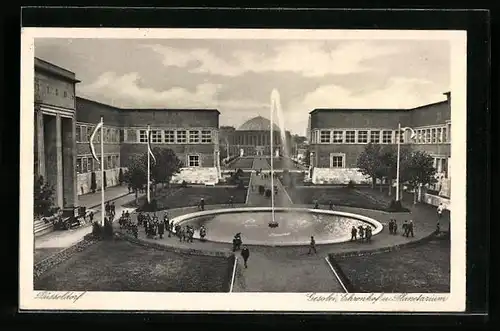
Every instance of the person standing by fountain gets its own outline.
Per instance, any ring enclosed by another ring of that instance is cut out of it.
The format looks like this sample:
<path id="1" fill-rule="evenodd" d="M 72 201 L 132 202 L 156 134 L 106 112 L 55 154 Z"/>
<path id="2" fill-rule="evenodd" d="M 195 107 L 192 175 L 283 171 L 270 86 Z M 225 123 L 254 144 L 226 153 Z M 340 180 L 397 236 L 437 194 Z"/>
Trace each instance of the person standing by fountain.
<path id="1" fill-rule="evenodd" d="M 312 251 L 313 252 L 316 254 L 317 254 L 317 252 L 315 244 L 316 244 L 315 241 L 314 236 L 311 236 L 311 238 L 309 248 L 308 255 L 310 255 Z"/>
<path id="2" fill-rule="evenodd" d="M 329 203 L 329 209 L 333 211 L 334 209 L 334 205 L 332 200 L 330 200 Z"/>
<path id="3" fill-rule="evenodd" d="M 319 209 L 319 203 L 317 199 L 315 200 L 314 201 L 314 209 Z"/>
<path id="4" fill-rule="evenodd" d="M 351 239 L 349 240 L 353 241 L 356 241 L 357 239 L 357 230 L 355 226 L 352 226 L 351 233 Z"/>
<path id="5" fill-rule="evenodd" d="M 245 268 L 247 268 L 247 262 L 250 254 L 249 250 L 247 246 L 244 246 L 242 250 L 241 251 L 241 255 L 243 259 Z"/>
<path id="6" fill-rule="evenodd" d="M 199 208 L 202 212 L 203 211 L 205 210 L 205 202 L 203 197 L 200 199 Z"/>

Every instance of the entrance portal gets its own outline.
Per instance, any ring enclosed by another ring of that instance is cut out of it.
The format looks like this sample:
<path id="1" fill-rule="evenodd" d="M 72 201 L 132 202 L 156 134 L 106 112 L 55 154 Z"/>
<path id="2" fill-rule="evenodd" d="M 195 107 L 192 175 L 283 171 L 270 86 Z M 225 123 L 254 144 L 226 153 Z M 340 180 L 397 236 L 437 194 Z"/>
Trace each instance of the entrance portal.
<path id="1" fill-rule="evenodd" d="M 257 146 L 256 145 L 255 150 L 257 156 L 261 156 L 264 155 L 264 146 Z"/>

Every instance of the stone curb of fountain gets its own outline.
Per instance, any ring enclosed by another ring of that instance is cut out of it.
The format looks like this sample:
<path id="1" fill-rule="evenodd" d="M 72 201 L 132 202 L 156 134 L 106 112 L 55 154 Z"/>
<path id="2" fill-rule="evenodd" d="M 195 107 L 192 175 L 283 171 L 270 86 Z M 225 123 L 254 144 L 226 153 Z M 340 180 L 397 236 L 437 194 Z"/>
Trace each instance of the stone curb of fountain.
<path id="1" fill-rule="evenodd" d="M 85 250 L 86 249 L 99 241 L 100 240 L 94 239 L 84 238 L 83 240 L 52 255 L 34 264 L 33 275 L 34 280 L 40 278 L 44 273 L 53 268 L 72 257 L 74 255 Z"/>
<path id="2" fill-rule="evenodd" d="M 180 247 L 151 242 L 146 240 L 141 239 L 137 239 L 127 234 L 125 234 L 119 231 L 115 231 L 115 236 L 120 239 L 122 239 L 134 244 L 149 248 L 172 252 L 180 254 L 185 254 L 197 256 L 206 256 L 219 257 L 230 258 L 231 256 L 235 256 L 235 254 L 231 252 L 218 251 L 208 250 L 203 250 L 191 248 Z"/>

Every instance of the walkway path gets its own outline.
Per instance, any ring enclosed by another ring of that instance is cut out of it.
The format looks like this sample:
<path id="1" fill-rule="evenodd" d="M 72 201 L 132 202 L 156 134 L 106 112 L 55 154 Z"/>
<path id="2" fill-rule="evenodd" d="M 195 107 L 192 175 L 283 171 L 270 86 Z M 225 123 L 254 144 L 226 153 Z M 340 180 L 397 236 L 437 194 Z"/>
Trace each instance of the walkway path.
<path id="1" fill-rule="evenodd" d="M 81 227 L 63 231 L 54 231 L 35 238 L 34 245 L 34 259 L 35 263 L 61 250 L 69 247 L 77 243 L 82 240 L 84 236 L 92 231 L 90 224 L 88 224 Z M 113 200 L 116 207 L 116 215 L 120 215 L 122 210 L 131 209 L 123 207 L 123 205 L 135 199 L 134 194 L 128 194 L 123 197 L 123 190 L 112 190 L 114 191 L 108 190 L 117 194 L 121 194 L 121 197 L 113 197 L 110 192 L 108 196 L 109 200 Z M 91 208 L 95 210 L 94 220 L 99 220 L 101 217 L 100 197 L 97 206 L 91 204 L 95 203 L 95 193 L 93 197 L 86 197 L 87 203 L 90 203 L 86 207 Z M 97 194 L 100 196 L 100 192 Z M 127 192 L 129 191 L 125 188 Z"/>

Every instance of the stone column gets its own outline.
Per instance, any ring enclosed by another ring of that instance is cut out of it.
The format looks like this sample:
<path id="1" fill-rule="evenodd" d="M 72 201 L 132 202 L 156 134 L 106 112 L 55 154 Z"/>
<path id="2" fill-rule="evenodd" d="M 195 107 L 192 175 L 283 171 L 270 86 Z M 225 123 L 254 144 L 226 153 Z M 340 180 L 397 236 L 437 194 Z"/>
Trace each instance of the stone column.
<path id="1" fill-rule="evenodd" d="M 77 205 L 77 201 L 75 198 L 76 175 L 75 170 L 75 153 L 76 149 L 74 145 L 74 119 L 66 118 L 61 118 L 62 144 L 62 168 L 63 180 L 62 182 L 63 194 L 65 202 L 65 206 L 73 206 Z"/>
<path id="2" fill-rule="evenodd" d="M 55 195 L 54 204 L 62 209 L 63 205 L 63 196 L 62 177 L 63 173 L 62 168 L 61 131 L 61 120 L 59 115 L 56 116 L 48 116 L 44 117 L 44 129 L 45 133 L 44 137 L 45 157 L 45 166 L 46 178 L 49 185 L 53 186 Z"/>
<path id="3" fill-rule="evenodd" d="M 37 153 L 38 159 L 38 174 L 42 176 L 46 179 L 45 164 L 45 160 L 44 127 L 43 114 L 39 109 L 36 114 L 37 136 L 37 144 L 35 152 Z"/>
<path id="4" fill-rule="evenodd" d="M 56 116 L 56 158 L 57 180 L 56 190 L 57 192 L 57 204 L 62 208 L 64 207 L 64 203 L 63 180 L 63 164 L 62 141 L 62 124 L 61 117 L 58 113 Z"/>

